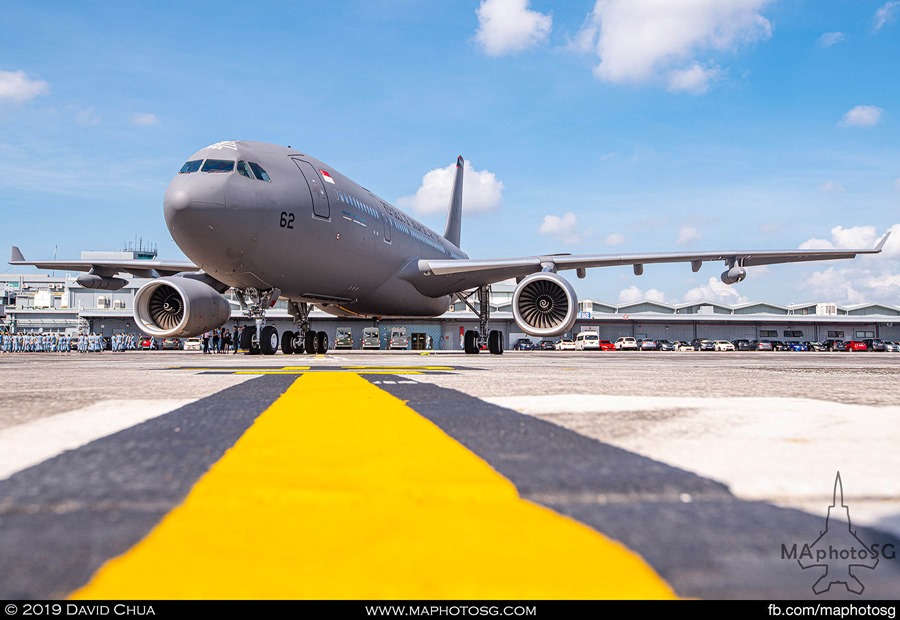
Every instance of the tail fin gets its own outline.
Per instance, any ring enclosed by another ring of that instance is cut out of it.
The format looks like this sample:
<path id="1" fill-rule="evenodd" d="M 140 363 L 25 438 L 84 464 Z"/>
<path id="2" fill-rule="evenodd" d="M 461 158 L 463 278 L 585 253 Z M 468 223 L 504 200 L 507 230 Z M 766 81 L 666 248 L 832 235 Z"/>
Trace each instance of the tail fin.
<path id="1" fill-rule="evenodd" d="M 460 248 L 461 217 L 462 211 L 462 197 L 464 170 L 464 161 L 462 155 L 457 158 L 457 167 L 453 186 L 451 196 L 446 228 L 445 232 L 443 236 L 449 241 Z"/>

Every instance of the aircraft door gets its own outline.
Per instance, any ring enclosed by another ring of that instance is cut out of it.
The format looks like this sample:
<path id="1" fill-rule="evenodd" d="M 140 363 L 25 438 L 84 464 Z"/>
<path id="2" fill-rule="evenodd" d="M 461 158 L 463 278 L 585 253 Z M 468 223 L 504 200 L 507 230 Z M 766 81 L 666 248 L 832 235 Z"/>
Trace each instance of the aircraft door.
<path id="1" fill-rule="evenodd" d="M 313 166 L 308 162 L 294 158 L 292 158 L 305 178 L 309 186 L 312 195 L 314 216 L 325 218 L 330 218 L 330 210 L 328 196 L 320 176 Z"/>
<path id="2" fill-rule="evenodd" d="M 381 208 L 381 214 L 382 216 L 384 241 L 387 243 L 391 243 L 391 231 L 392 225 L 390 221 L 390 215 L 388 211 L 382 203 Z"/>

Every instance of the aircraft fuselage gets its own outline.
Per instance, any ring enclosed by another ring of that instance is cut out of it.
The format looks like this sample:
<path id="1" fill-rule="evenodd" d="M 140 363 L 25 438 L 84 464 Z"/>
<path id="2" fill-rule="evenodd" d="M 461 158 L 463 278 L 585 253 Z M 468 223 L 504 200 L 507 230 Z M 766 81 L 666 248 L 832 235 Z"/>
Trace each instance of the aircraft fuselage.
<path id="1" fill-rule="evenodd" d="M 331 313 L 366 316 L 436 316 L 448 309 L 449 296 L 428 297 L 401 276 L 406 268 L 420 259 L 466 258 L 465 254 L 449 241 L 321 161 L 295 149 L 262 143 L 237 141 L 216 143 L 193 154 L 167 188 L 164 203 L 165 220 L 172 236 L 183 252 L 207 274 L 234 288 L 280 289 L 281 296 L 313 303 Z"/>

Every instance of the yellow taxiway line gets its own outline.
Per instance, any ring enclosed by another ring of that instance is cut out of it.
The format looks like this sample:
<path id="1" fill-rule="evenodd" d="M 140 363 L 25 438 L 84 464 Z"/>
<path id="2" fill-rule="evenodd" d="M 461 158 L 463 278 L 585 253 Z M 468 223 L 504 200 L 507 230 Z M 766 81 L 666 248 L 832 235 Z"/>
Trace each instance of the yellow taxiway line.
<path id="1" fill-rule="evenodd" d="M 515 486 L 481 459 L 398 399 L 354 373 L 307 373 L 298 378 L 196 484 L 187 497 L 130 551 L 107 562 L 72 599 L 544 599 L 673 598 L 675 592 L 638 555 L 583 524 L 519 497 Z"/>

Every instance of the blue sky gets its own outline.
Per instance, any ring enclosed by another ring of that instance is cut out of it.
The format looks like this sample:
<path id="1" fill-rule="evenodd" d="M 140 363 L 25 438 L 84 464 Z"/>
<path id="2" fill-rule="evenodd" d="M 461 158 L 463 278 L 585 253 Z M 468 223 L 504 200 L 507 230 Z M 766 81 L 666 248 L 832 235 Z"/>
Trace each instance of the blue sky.
<path id="1" fill-rule="evenodd" d="M 628 268 L 597 269 L 573 283 L 580 297 L 612 302 L 640 299 L 855 303 L 900 301 L 900 0 L 587 0 L 564 2 L 505 0 L 438 2 L 372 0 L 336 2 L 181 3 L 66 2 L 12 3 L 0 18 L 0 247 L 20 246 L 28 258 L 76 257 L 84 249 L 116 249 L 137 237 L 158 244 L 161 258 L 184 258 L 166 231 L 162 213 L 162 193 L 187 156 L 206 145 L 230 138 L 265 141 L 302 148 L 442 232 L 450 167 L 459 153 L 470 162 L 464 193 L 463 249 L 473 257 L 508 257 L 548 253 L 610 253 L 845 246 L 868 247 L 892 227 L 896 232 L 882 255 L 848 261 L 751 269 L 746 281 L 732 288 L 717 283 L 722 267 L 708 262 L 696 275 L 685 265 L 648 266 L 640 278 Z"/>

